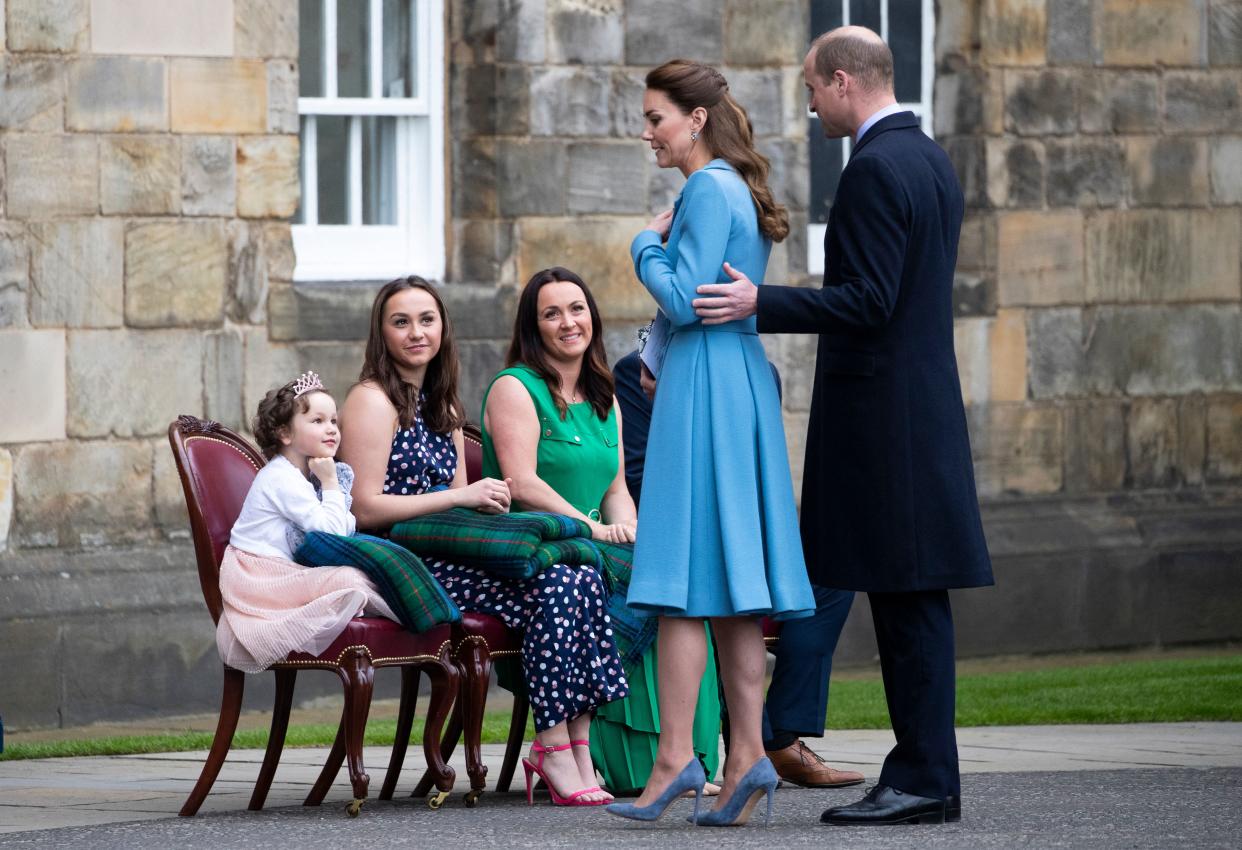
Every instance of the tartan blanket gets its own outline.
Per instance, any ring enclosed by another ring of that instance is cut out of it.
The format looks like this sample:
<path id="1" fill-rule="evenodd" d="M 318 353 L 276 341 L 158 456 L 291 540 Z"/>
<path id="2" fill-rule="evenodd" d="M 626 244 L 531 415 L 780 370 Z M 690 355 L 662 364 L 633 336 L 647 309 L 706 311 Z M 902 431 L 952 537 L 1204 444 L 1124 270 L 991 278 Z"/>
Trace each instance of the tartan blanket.
<path id="1" fill-rule="evenodd" d="M 596 567 L 606 579 L 611 592 L 609 610 L 616 646 L 627 671 L 636 665 L 654 638 L 657 621 L 627 608 L 626 597 L 632 570 L 633 546 L 591 541 L 587 524 L 563 515 L 544 512 L 519 512 L 491 515 L 461 508 L 415 518 L 393 525 L 389 539 L 421 555 L 475 568 L 506 578 L 529 579 L 555 564 Z"/>
<path id="2" fill-rule="evenodd" d="M 362 571 L 375 585 L 404 627 L 415 632 L 423 632 L 439 624 L 458 622 L 461 618 L 461 612 L 419 558 L 412 552 L 387 540 L 363 534 L 344 536 L 315 531 L 308 533 L 303 543 L 294 553 L 294 561 L 305 566 L 352 566 Z"/>

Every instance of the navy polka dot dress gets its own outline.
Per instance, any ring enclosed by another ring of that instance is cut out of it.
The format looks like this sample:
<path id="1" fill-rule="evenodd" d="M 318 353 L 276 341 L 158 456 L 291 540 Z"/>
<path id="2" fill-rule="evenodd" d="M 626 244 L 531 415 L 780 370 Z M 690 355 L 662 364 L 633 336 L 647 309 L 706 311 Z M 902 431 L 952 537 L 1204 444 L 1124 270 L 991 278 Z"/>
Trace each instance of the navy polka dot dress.
<path id="1" fill-rule="evenodd" d="M 595 568 L 557 565 L 530 579 L 520 580 L 498 578 L 483 571 L 428 558 L 425 564 L 461 610 L 493 615 L 524 635 L 522 665 L 536 730 L 540 732 L 628 695 L 628 687 L 614 641 L 608 610 L 608 589 Z M 429 431 L 420 418 L 408 429 L 399 430 L 393 441 L 384 487 L 385 494 L 412 495 L 446 487 L 454 477 L 458 461 L 451 435 Z"/>

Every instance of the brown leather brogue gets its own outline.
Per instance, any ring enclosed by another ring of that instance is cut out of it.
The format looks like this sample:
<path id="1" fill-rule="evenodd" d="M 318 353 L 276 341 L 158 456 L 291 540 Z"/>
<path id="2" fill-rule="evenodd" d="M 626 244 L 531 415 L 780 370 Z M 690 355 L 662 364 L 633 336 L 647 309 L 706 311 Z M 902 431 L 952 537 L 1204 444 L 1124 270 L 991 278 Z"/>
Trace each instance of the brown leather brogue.
<path id="1" fill-rule="evenodd" d="M 835 769 L 829 765 L 800 739 L 785 748 L 767 753 L 782 780 L 802 787 L 815 788 L 828 788 L 845 787 L 859 784 L 864 781 L 864 776 L 859 772 Z"/>

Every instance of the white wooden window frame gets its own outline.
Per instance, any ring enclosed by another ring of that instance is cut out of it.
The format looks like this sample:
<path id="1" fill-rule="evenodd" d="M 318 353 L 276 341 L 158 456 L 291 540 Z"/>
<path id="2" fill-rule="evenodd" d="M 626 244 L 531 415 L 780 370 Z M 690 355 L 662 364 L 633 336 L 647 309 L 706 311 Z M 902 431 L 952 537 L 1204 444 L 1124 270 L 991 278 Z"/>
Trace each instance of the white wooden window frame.
<path id="1" fill-rule="evenodd" d="M 922 0 L 922 11 L 920 81 L 920 99 L 916 101 L 904 101 L 897 104 L 903 109 L 913 111 L 920 116 L 921 127 L 928 136 L 934 138 L 932 117 L 935 64 L 934 57 L 934 29 L 935 25 L 934 0 Z M 807 223 L 807 272 L 813 275 L 822 275 L 824 270 L 823 246 L 827 223 Z M 881 36 L 887 43 L 889 35 L 889 0 L 878 0 L 880 8 Z M 847 137 L 840 140 L 842 148 L 841 163 L 848 163 L 852 141 Z M 850 25 L 850 0 L 840 0 L 842 8 L 842 25 Z M 813 121 L 819 120 L 808 108 L 807 116 Z"/>
<path id="2" fill-rule="evenodd" d="M 298 97 L 298 115 L 308 122 L 301 171 L 303 221 L 318 220 L 317 137 L 314 126 L 317 116 L 347 116 L 350 141 L 347 168 L 349 193 L 348 225 L 293 224 L 292 233 L 296 257 L 295 281 L 373 280 L 416 274 L 435 280 L 443 280 L 445 265 L 444 56 L 444 0 L 412 0 L 412 49 L 415 53 L 417 90 L 415 97 Z M 396 118 L 395 225 L 364 225 L 362 209 L 362 120 L 365 116 L 392 116 Z M 336 0 L 323 0 L 324 39 L 321 51 L 324 92 L 337 92 Z M 370 93 L 382 91 L 383 0 L 369 0 Z"/>

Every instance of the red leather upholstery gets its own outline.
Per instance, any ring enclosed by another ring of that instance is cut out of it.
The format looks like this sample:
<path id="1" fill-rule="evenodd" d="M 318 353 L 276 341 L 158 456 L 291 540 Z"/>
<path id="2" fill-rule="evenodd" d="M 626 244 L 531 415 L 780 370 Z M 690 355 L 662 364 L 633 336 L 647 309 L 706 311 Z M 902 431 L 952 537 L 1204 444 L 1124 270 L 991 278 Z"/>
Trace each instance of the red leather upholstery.
<path id="1" fill-rule="evenodd" d="M 485 640 L 490 652 L 521 650 L 521 634 L 510 629 L 499 619 L 490 615 L 473 612 L 463 612 L 462 619 L 458 627 L 462 634 L 480 636 Z"/>
<path id="2" fill-rule="evenodd" d="M 286 660 L 299 662 L 320 661 L 335 663 L 344 650 L 352 646 L 367 646 L 375 666 L 383 666 L 386 659 L 406 659 L 417 656 L 438 656 L 442 645 L 451 639 L 450 625 L 441 625 L 421 634 L 412 633 L 396 622 L 383 618 L 361 617 L 352 620 L 334 642 L 318 656 L 302 653 L 291 653 Z"/>
<path id="3" fill-rule="evenodd" d="M 468 422 L 463 426 L 464 448 L 464 460 L 468 482 L 472 483 L 482 478 L 482 466 L 483 456 L 481 430 L 478 426 Z"/>
<path id="4" fill-rule="evenodd" d="M 185 446 L 192 488 L 210 539 L 213 557 L 218 569 L 234 523 L 238 517 L 248 491 L 258 471 L 254 461 L 236 447 L 216 437 L 208 435 L 192 435 L 185 438 Z"/>
<path id="5" fill-rule="evenodd" d="M 781 630 L 781 623 L 768 617 L 763 617 L 760 622 L 764 638 L 769 639 L 778 638 Z"/>

